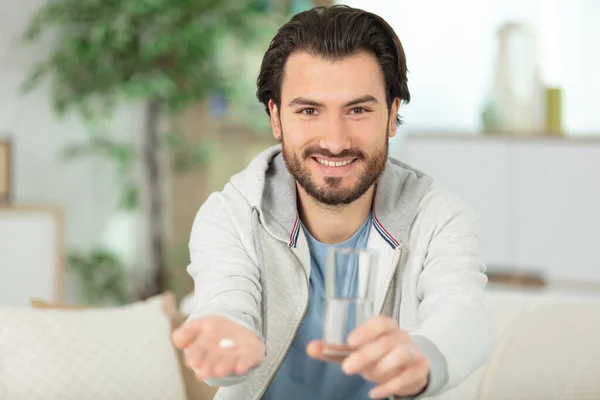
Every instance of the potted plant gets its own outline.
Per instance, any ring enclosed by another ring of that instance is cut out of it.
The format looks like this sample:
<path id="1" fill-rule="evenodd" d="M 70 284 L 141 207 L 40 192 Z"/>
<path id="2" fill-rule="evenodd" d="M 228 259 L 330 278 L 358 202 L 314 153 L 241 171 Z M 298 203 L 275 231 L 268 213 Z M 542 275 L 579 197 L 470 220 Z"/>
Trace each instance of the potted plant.
<path id="1" fill-rule="evenodd" d="M 169 131 L 170 118 L 214 92 L 227 92 L 232 81 L 223 77 L 216 62 L 220 44 L 225 37 L 251 42 L 256 35 L 257 29 L 253 19 L 264 11 L 264 2 L 259 0 L 95 0 L 91 1 L 69 0 L 48 0 L 34 16 L 25 34 L 25 42 L 34 42 L 47 32 L 57 33 L 59 41 L 49 56 L 34 66 L 23 88 L 26 93 L 34 89 L 47 78 L 52 83 L 52 102 L 58 114 L 76 113 L 83 118 L 89 128 L 88 140 L 83 144 L 66 148 L 66 155 L 72 157 L 93 154 L 110 157 L 118 168 L 120 209 L 131 210 L 139 208 L 141 195 L 146 197 L 149 207 L 146 224 L 149 234 L 145 247 L 149 250 L 151 285 L 138 297 L 147 297 L 165 290 L 167 282 L 166 262 L 166 240 L 162 223 L 165 215 L 161 194 L 168 171 L 161 169 L 161 158 L 167 150 L 173 168 L 192 168 L 202 164 L 208 153 L 204 143 L 190 144 L 181 136 Z M 141 151 L 132 143 L 119 140 L 108 133 L 102 125 L 123 102 L 143 102 L 145 123 Z M 120 262 L 101 252 L 86 258 L 80 255 L 73 257 L 79 267 L 93 268 L 93 260 L 101 260 L 97 265 L 109 265 L 115 271 Z M 138 176 L 133 172 L 138 165 L 144 173 Z"/>

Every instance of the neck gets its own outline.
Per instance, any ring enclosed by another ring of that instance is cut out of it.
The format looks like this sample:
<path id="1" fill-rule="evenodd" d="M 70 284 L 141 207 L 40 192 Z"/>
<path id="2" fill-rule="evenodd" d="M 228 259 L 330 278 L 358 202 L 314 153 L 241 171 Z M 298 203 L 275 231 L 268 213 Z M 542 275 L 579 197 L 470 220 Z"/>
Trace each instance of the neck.
<path id="1" fill-rule="evenodd" d="M 322 243 L 329 244 L 338 244 L 348 239 L 357 231 L 367 218 L 371 209 L 375 191 L 374 185 L 364 194 L 360 198 L 348 205 L 331 206 L 320 203 L 306 193 L 303 188 L 298 185 L 298 204 L 300 217 L 304 225 L 315 239 Z"/>

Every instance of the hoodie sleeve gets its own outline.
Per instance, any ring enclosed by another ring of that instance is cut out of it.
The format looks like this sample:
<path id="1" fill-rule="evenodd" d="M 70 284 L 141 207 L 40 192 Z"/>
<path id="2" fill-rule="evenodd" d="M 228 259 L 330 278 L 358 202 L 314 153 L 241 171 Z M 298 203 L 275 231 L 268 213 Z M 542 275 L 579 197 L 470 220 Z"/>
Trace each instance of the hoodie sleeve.
<path id="1" fill-rule="evenodd" d="M 190 320 L 206 316 L 223 316 L 251 331 L 261 338 L 261 316 L 260 312 L 261 294 L 260 273 L 253 250 L 244 244 L 244 238 L 251 238 L 251 232 L 240 232 L 242 224 L 234 222 L 226 208 L 228 201 L 226 192 L 219 192 L 211 195 L 200 209 L 194 220 L 189 244 L 191 261 L 187 269 L 194 282 L 194 300 Z M 238 376 L 206 382 L 214 386 L 226 386 L 238 383 L 243 378 Z M 239 210 L 235 215 L 240 215 Z M 250 210 L 247 217 L 250 218 Z"/>
<path id="2" fill-rule="evenodd" d="M 423 218 L 428 220 L 426 225 L 434 228 L 429 230 L 430 240 L 422 271 L 417 286 L 417 294 L 421 302 L 418 308 L 418 314 L 421 324 L 412 336 L 430 362 L 430 383 L 422 397 L 438 394 L 458 385 L 485 362 L 493 345 L 494 335 L 494 325 L 488 311 L 483 291 L 487 283 L 484 265 L 479 256 L 479 242 L 475 228 L 475 217 L 465 204 L 456 197 L 434 189 L 424 199 L 423 210 Z"/>

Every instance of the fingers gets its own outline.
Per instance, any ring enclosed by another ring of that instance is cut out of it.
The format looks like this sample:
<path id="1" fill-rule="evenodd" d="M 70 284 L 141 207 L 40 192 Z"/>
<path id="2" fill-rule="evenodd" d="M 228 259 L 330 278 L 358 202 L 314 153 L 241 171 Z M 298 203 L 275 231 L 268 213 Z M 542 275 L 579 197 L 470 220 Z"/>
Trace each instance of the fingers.
<path id="1" fill-rule="evenodd" d="M 320 340 L 314 340 L 316 341 L 311 341 L 307 346 L 307 354 L 311 357 L 318 360 L 325 361 L 325 357 L 323 355 L 323 342 Z"/>
<path id="2" fill-rule="evenodd" d="M 398 329 L 397 323 L 392 319 L 386 316 L 378 316 L 370 319 L 358 327 L 348 336 L 348 345 L 354 348 L 361 347 L 366 344 L 377 339 L 379 337 L 385 334 L 399 330 Z"/>
<path id="3" fill-rule="evenodd" d="M 367 344 L 347 357 L 342 364 L 343 371 L 347 374 L 352 374 L 361 373 L 370 368 L 380 360 L 384 358 L 394 347 L 396 345 L 396 341 L 394 335 L 385 335 L 380 337 L 372 343 Z"/>
<path id="4" fill-rule="evenodd" d="M 261 357 L 248 353 L 239 353 L 234 351 L 222 350 L 215 350 L 204 353 L 204 357 L 200 361 L 195 369 L 196 375 L 199 379 L 204 380 L 211 378 L 222 378 L 233 374 L 240 375 L 244 375 L 250 371 L 255 365 L 259 364 Z"/>
<path id="5" fill-rule="evenodd" d="M 249 372 L 250 369 L 256 364 L 251 358 L 247 357 L 238 357 L 236 364 L 235 362 L 234 370 L 232 371 L 238 375 L 244 375 Z"/>
<path id="6" fill-rule="evenodd" d="M 172 341 L 175 347 L 181 349 L 185 348 L 191 344 L 200 330 L 201 324 L 196 320 L 184 322 L 172 335 Z"/>
<path id="7" fill-rule="evenodd" d="M 202 366 L 206 352 L 205 347 L 193 345 L 184 349 L 184 357 L 186 365 L 190 368 L 195 369 L 199 368 Z"/>
<path id="8" fill-rule="evenodd" d="M 234 371 L 238 358 L 235 354 L 223 354 L 221 358 L 214 365 L 212 369 L 213 377 L 216 378 L 220 378 L 231 375 Z"/>
<path id="9" fill-rule="evenodd" d="M 424 373 L 422 368 L 407 368 L 402 373 L 391 379 L 375 387 L 369 392 L 369 396 L 374 399 L 378 399 L 385 398 L 392 395 L 401 396 L 409 396 L 414 395 L 422 391 L 426 387 L 428 378 L 426 372 Z"/>
<path id="10" fill-rule="evenodd" d="M 376 383 L 380 383 L 387 382 L 393 379 L 403 373 L 406 369 L 402 367 L 396 367 L 398 368 L 388 370 L 386 372 L 375 375 L 372 370 L 368 370 L 362 373 L 361 375 L 365 380 Z"/>
<path id="11" fill-rule="evenodd" d="M 336 345 L 326 344 L 321 340 L 316 340 L 308 343 L 306 350 L 308 355 L 313 358 L 317 360 L 331 362 L 335 362 L 339 363 L 343 361 L 351 351 L 349 347 L 345 345 Z"/>
<path id="12" fill-rule="evenodd" d="M 201 362 L 197 364 L 194 362 L 196 366 L 195 369 L 196 375 L 199 379 L 204 380 L 211 378 L 215 378 L 216 374 L 214 368 L 225 355 L 220 351 L 216 350 L 208 351 L 205 353 Z"/>
<path id="13" fill-rule="evenodd" d="M 384 381 L 389 380 L 391 376 L 397 375 L 400 371 L 409 365 L 412 361 L 411 353 L 407 346 L 396 346 L 388 352 L 377 362 L 371 365 L 364 373 L 365 378 L 372 381 Z"/>

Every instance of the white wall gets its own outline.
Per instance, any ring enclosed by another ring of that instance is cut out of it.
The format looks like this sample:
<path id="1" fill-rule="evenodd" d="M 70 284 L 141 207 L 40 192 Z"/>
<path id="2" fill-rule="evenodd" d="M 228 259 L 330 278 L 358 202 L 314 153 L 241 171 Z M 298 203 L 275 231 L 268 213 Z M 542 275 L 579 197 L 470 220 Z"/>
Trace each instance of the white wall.
<path id="1" fill-rule="evenodd" d="M 383 16 L 396 31 L 406 51 L 409 73 L 409 85 L 413 101 L 401 112 L 404 117 L 406 130 L 449 130 L 476 133 L 480 128 L 480 112 L 492 83 L 497 44 L 496 29 L 507 21 L 530 21 L 537 24 L 541 40 L 542 74 L 548 85 L 561 85 L 564 89 L 564 125 L 569 135 L 600 134 L 600 114 L 596 111 L 600 100 L 600 17 L 600 1 L 594 0 L 339 0 L 335 2 L 368 10 Z"/>
<path id="2" fill-rule="evenodd" d="M 25 28 L 31 15 L 45 1 L 41 0 L 1 0 L 0 5 L 0 135 L 10 134 L 14 141 L 14 191 L 16 203 L 52 203 L 64 207 L 66 218 L 66 246 L 87 248 L 99 239 L 107 218 L 113 211 L 116 202 L 112 170 L 104 161 L 79 161 L 67 164 L 58 160 L 59 151 L 66 144 L 81 140 L 87 134 L 84 127 L 74 116 L 61 121 L 56 118 L 51 108 L 48 88 L 43 88 L 25 97 L 19 95 L 19 87 L 32 63 L 47 54 L 52 45 L 52 38 L 45 37 L 42 43 L 26 47 L 20 41 L 20 36 Z M 126 139 L 134 137 L 140 132 L 141 114 L 139 107 L 122 108 L 111 124 L 111 131 L 120 138 Z"/>

